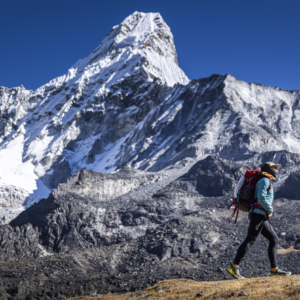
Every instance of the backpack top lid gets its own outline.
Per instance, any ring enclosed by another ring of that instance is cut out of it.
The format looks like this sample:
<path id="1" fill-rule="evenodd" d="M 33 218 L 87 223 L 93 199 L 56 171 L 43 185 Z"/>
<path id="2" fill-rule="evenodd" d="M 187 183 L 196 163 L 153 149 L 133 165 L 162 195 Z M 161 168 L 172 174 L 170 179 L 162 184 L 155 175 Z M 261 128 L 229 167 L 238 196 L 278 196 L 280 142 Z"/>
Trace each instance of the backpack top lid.
<path id="1" fill-rule="evenodd" d="M 259 171 L 261 170 L 249 170 L 251 171 L 247 170 L 244 176 L 245 179 L 249 179 L 255 175 L 256 175 L 261 172 Z"/>

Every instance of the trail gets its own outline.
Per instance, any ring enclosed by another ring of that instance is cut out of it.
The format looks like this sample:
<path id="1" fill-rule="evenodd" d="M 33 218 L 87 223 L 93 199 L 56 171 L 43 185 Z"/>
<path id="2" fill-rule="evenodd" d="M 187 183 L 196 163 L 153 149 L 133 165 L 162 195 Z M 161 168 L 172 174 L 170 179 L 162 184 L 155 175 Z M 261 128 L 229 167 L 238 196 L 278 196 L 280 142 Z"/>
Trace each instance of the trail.
<path id="1" fill-rule="evenodd" d="M 153 300 L 160 299 L 183 299 L 229 299 L 262 299 L 266 300 L 281 299 L 300 299 L 300 275 L 295 275 L 293 276 L 277 278 L 265 277 L 259 277 L 242 280 L 232 280 L 208 282 L 198 282 L 186 279 L 168 280 L 162 281 L 154 286 L 138 292 L 122 294 L 109 294 L 98 297 L 80 297 L 72 298 L 72 300 L 102 300 L 149 299 Z"/>

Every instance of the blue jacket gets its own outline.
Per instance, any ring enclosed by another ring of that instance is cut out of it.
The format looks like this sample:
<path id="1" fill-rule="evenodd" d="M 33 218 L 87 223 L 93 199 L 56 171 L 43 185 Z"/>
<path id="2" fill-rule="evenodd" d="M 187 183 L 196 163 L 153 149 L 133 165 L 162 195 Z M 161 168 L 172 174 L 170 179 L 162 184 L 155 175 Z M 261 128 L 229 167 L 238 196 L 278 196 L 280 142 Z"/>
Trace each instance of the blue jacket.
<path id="1" fill-rule="evenodd" d="M 267 190 L 269 189 L 271 182 L 273 183 L 276 182 L 276 179 L 271 180 L 268 178 L 263 177 L 256 184 L 254 193 L 254 197 L 259 204 L 269 213 L 273 213 L 273 208 L 272 206 L 274 198 L 274 194 L 273 187 L 268 191 Z M 256 208 L 252 211 L 255 213 L 266 215 L 266 213 L 263 209 Z"/>

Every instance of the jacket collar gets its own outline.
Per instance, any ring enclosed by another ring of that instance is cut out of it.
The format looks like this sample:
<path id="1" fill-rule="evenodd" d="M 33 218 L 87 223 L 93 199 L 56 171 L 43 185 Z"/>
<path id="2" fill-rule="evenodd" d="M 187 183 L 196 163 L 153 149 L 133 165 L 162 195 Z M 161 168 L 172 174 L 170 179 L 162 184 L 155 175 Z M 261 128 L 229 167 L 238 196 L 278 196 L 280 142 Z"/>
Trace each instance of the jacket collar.
<path id="1" fill-rule="evenodd" d="M 266 176 L 273 182 L 277 181 L 276 180 L 275 177 L 274 177 L 270 174 L 266 172 L 262 172 L 262 175 Z"/>

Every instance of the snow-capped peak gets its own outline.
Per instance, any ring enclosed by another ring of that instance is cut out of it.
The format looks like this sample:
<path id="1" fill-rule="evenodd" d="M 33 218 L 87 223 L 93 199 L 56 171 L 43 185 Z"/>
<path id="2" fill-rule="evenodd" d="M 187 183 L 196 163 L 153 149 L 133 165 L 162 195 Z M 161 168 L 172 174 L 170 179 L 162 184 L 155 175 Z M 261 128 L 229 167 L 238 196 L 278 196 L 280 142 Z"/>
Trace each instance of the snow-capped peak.
<path id="1" fill-rule="evenodd" d="M 163 20 L 159 13 L 145 13 L 135 12 L 124 20 L 121 24 L 113 27 L 107 36 L 93 52 L 87 57 L 78 61 L 69 71 L 67 75 L 57 78 L 60 82 L 68 80 L 75 77 L 90 77 L 97 73 L 97 79 L 101 76 L 106 76 L 107 83 L 106 88 L 111 85 L 120 82 L 126 77 L 140 74 L 150 82 L 157 78 L 159 82 L 168 86 L 172 86 L 177 83 L 184 85 L 188 84 L 189 80 L 182 70 L 178 67 L 177 56 L 173 36 L 169 27 Z M 54 79 L 50 84 L 56 84 Z"/>
<path id="2" fill-rule="evenodd" d="M 133 49 L 150 50 L 158 53 L 162 56 L 168 57 L 174 60 L 177 65 L 177 54 L 175 48 L 173 36 L 169 27 L 164 21 L 159 13 L 152 13 L 144 14 L 146 13 L 135 12 L 124 20 L 120 25 L 115 27 L 110 33 L 108 38 L 113 38 L 115 35 L 114 41 L 116 46 L 119 47 L 129 46 Z"/>
<path id="3" fill-rule="evenodd" d="M 164 21 L 159 13 L 147 13 L 135 12 L 124 20 L 120 25 L 114 26 L 108 35 L 88 58 L 87 64 L 89 65 L 100 60 L 102 61 L 101 57 L 108 55 L 113 58 L 117 56 L 117 65 L 122 64 L 125 72 L 121 72 L 121 77 L 126 72 L 127 74 L 142 73 L 151 82 L 155 77 L 159 79 L 161 83 L 170 86 L 179 83 L 184 85 L 189 83 L 189 80 L 184 73 L 178 66 L 177 57 L 173 36 L 169 27 Z"/>

